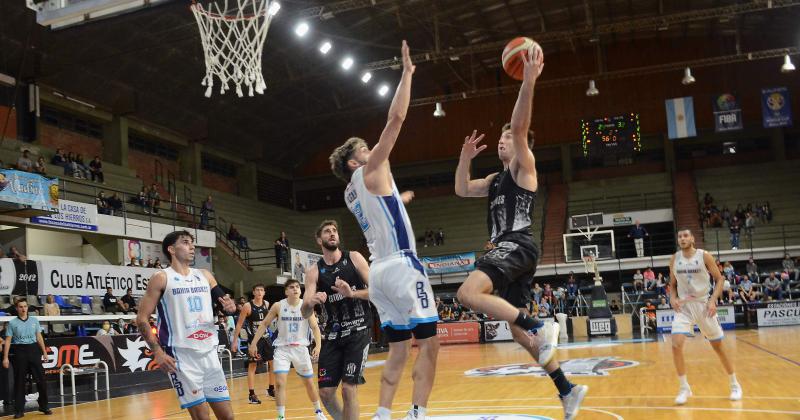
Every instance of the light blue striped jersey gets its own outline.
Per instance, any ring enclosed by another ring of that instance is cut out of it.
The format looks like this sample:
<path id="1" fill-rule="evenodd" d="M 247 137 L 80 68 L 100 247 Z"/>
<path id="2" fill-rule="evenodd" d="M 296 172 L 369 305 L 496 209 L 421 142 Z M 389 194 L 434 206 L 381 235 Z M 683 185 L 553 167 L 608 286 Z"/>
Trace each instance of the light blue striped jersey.
<path id="1" fill-rule="evenodd" d="M 364 185 L 363 166 L 352 173 L 351 180 L 345 191 L 345 202 L 349 209 L 355 216 L 365 236 L 371 255 L 370 260 L 380 259 L 402 251 L 410 251 L 416 254 L 416 242 L 409 218 L 396 185 L 392 178 L 392 194 L 387 196 L 381 196 L 370 193 Z"/>
<path id="2" fill-rule="evenodd" d="M 188 348 L 200 351 L 209 351 L 216 348 L 218 344 L 218 332 L 214 322 L 215 318 L 209 282 L 201 270 L 192 268 L 186 276 L 180 274 L 170 267 L 163 270 L 167 278 L 166 287 L 157 305 L 158 319 L 158 336 L 161 346 L 166 348 L 168 353 L 170 348 Z"/>

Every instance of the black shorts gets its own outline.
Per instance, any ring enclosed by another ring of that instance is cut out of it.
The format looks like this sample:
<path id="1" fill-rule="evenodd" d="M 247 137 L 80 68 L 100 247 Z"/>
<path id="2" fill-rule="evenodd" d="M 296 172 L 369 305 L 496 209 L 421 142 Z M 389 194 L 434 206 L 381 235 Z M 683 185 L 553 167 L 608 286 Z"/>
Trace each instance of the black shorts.
<path id="1" fill-rule="evenodd" d="M 318 363 L 318 383 L 320 388 L 329 387 L 337 387 L 340 382 L 357 385 L 364 384 L 363 372 L 368 354 L 370 342 L 370 336 L 369 329 L 353 333 L 345 337 L 332 340 L 323 340 Z"/>
<path id="2" fill-rule="evenodd" d="M 274 350 L 272 345 L 266 337 L 262 337 L 259 341 L 257 345 L 257 354 L 260 358 L 255 359 L 248 357 L 248 363 L 262 363 L 272 361 L 273 359 Z M 250 341 L 248 344 L 248 350 L 253 345 Z"/>
<path id="3" fill-rule="evenodd" d="M 499 296 L 518 308 L 525 308 L 531 299 L 531 287 L 538 262 L 539 252 L 531 236 L 520 233 L 510 233 L 499 237 L 495 247 L 477 260 L 475 264 L 476 269 L 486 274 L 492 281 L 494 288 L 499 291 Z"/>

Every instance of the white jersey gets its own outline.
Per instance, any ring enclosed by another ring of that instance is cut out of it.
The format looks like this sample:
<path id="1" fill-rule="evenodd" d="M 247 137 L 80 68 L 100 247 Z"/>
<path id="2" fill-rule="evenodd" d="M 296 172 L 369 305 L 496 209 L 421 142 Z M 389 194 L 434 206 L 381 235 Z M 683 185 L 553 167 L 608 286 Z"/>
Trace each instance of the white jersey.
<path id="1" fill-rule="evenodd" d="M 677 288 L 678 297 L 683 300 L 707 301 L 711 289 L 710 276 L 704 260 L 704 250 L 698 248 L 692 257 L 688 258 L 684 257 L 682 251 L 678 251 L 675 255 L 674 271 L 676 276 Z"/>
<path id="2" fill-rule="evenodd" d="M 209 282 L 200 270 L 191 268 L 186 276 L 180 274 L 171 268 L 165 268 L 164 272 L 167 280 L 165 289 L 157 305 L 158 319 L 158 338 L 162 347 L 171 348 L 192 349 L 200 351 L 209 351 L 218 347 L 218 332 L 215 324 L 214 307 L 212 301 Z"/>
<path id="3" fill-rule="evenodd" d="M 279 314 L 277 318 L 277 323 L 278 335 L 272 345 L 276 347 L 283 346 L 308 346 L 310 343 L 309 337 L 310 333 L 310 327 L 308 319 L 304 319 L 301 313 L 302 300 L 299 300 L 296 306 L 291 306 L 286 299 L 279 301 Z"/>
<path id="4" fill-rule="evenodd" d="M 366 188 L 362 166 L 352 173 L 351 180 L 345 191 L 345 201 L 349 209 L 355 216 L 365 236 L 371 255 L 370 260 L 385 258 L 401 251 L 410 251 L 416 254 L 416 242 L 409 218 L 396 185 L 392 179 L 392 193 L 388 196 L 380 196 L 370 193 Z"/>

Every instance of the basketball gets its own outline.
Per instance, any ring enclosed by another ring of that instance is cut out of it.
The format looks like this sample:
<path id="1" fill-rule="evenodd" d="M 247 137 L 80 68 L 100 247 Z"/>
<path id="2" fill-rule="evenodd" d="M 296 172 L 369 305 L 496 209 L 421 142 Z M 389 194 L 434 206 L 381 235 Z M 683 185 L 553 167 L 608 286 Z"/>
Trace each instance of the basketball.
<path id="1" fill-rule="evenodd" d="M 532 49 L 537 43 L 529 37 L 517 37 L 510 41 L 504 48 L 501 59 L 503 68 L 509 76 L 516 80 L 523 80 L 523 71 L 524 65 L 523 60 L 523 55 L 532 50 Z"/>

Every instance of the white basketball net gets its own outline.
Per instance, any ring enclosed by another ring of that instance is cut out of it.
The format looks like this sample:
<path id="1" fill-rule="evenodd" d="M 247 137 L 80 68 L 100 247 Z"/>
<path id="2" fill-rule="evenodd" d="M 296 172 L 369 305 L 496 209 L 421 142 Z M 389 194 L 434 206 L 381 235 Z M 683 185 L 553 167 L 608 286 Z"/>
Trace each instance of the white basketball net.
<path id="1" fill-rule="evenodd" d="M 206 69 L 206 74 L 202 81 L 202 86 L 207 86 L 204 96 L 211 97 L 215 75 L 220 81 L 220 94 L 224 94 L 233 84 L 239 97 L 244 96 L 243 86 L 248 89 L 248 96 L 254 96 L 254 91 L 262 95 L 267 87 L 262 74 L 261 60 L 263 48 L 273 13 L 269 13 L 278 5 L 272 6 L 275 0 L 232 0 L 230 10 L 228 0 L 208 3 L 208 11 L 201 3 L 192 1 L 191 9 L 197 22 L 203 46 Z"/>

